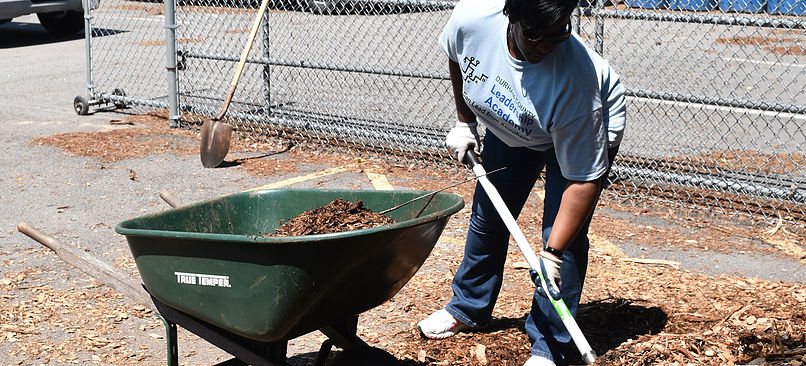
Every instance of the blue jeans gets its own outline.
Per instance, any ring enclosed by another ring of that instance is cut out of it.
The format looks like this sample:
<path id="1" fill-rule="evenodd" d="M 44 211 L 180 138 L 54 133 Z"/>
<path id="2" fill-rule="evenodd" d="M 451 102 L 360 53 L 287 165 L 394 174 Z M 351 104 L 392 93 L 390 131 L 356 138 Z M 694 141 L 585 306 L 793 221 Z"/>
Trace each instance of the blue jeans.
<path id="1" fill-rule="evenodd" d="M 472 327 L 485 327 L 489 321 L 501 287 L 510 234 L 482 187 L 478 183 L 475 190 L 464 256 L 452 284 L 454 296 L 445 309 L 456 319 Z M 507 167 L 503 171 L 487 176 L 501 195 L 513 216 L 517 218 L 542 170 L 546 168 L 545 194 L 542 227 L 543 246 L 547 241 L 560 205 L 561 198 L 568 182 L 562 175 L 553 150 L 541 152 L 525 148 L 512 148 L 503 143 L 491 133 L 486 133 L 482 157 L 485 169 L 491 171 L 500 167 Z M 525 328 L 532 344 L 532 354 L 552 359 L 559 364 L 567 363 L 568 355 L 573 356 L 578 353 L 568 333 L 549 300 L 534 293 L 531 311 L 527 318 Z M 561 294 L 572 314 L 576 316 L 587 267 L 589 245 L 587 234 L 590 221 L 589 216 L 578 236 L 563 254 Z M 608 150 L 609 162 L 613 160 L 618 148 Z M 600 180 L 600 189 L 607 176 L 606 172 Z"/>

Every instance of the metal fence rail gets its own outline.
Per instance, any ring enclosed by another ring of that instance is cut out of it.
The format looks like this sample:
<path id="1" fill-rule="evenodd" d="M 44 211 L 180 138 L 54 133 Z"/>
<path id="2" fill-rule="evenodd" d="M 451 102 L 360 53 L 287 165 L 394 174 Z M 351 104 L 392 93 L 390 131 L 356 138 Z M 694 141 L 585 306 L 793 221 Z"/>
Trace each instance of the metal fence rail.
<path id="1" fill-rule="evenodd" d="M 704 206 L 723 212 L 806 221 L 806 8 L 800 0 L 626 0 L 615 4 L 601 2 L 579 8 L 575 29 L 620 72 L 628 94 L 628 128 L 613 173 L 610 197 L 635 201 L 658 200 L 686 206 Z M 254 136 L 282 135 L 324 149 L 356 149 L 392 158 L 450 166 L 442 141 L 455 118 L 446 59 L 435 41 L 455 4 L 451 1 L 399 0 L 276 0 L 264 18 L 227 117 L 241 132 Z M 100 8 L 92 13 L 91 96 L 139 110 L 169 109 L 173 122 L 198 123 L 202 117 L 218 115 L 259 4 L 248 0 L 186 0 L 178 5 L 121 0 L 103 0 Z"/>

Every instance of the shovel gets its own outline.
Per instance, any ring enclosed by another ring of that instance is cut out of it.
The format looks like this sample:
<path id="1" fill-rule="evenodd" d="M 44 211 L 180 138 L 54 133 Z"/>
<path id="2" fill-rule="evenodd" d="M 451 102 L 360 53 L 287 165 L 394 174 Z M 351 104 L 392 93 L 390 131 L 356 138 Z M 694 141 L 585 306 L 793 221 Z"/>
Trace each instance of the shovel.
<path id="1" fill-rule="evenodd" d="M 229 150 L 232 131 L 232 126 L 222 121 L 227 111 L 236 89 L 247 58 L 255 39 L 258 28 L 268 6 L 269 0 L 262 0 L 261 5 L 251 29 L 247 43 L 241 55 L 240 60 L 226 96 L 224 102 L 222 109 L 219 115 L 212 119 L 204 119 L 201 131 L 200 156 L 202 163 L 205 168 L 211 168 L 219 166 L 226 156 Z"/>
<path id="2" fill-rule="evenodd" d="M 473 150 L 468 150 L 465 156 L 478 180 L 499 214 L 529 265 L 533 274 L 536 273 L 543 289 L 549 289 L 541 270 L 539 260 L 498 192 L 487 176 L 487 172 L 481 164 L 478 156 Z M 593 364 L 596 358 L 595 354 L 562 298 L 552 295 L 553 290 L 545 292 L 572 338 L 584 360 L 588 364 Z"/>

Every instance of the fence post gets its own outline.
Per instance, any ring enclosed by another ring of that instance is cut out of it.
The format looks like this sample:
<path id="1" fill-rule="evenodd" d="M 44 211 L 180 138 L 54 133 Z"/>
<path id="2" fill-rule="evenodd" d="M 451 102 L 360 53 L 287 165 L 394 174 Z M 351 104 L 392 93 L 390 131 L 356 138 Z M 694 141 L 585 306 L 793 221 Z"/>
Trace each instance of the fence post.
<path id="1" fill-rule="evenodd" d="M 170 127 L 179 127 L 179 121 L 181 117 L 179 110 L 177 63 L 176 40 L 176 28 L 179 28 L 176 24 L 175 0 L 164 0 L 165 33 L 166 39 L 166 63 L 168 90 L 169 120 Z"/>
<path id="2" fill-rule="evenodd" d="M 601 14 L 605 7 L 606 0 L 596 0 L 594 4 L 593 4 L 596 10 L 595 25 L 595 51 L 603 57 L 605 57 L 604 52 L 604 16 Z"/>
<path id="3" fill-rule="evenodd" d="M 92 56 L 91 47 L 92 27 L 90 9 L 91 0 L 82 0 L 82 4 L 84 13 L 85 44 L 86 60 L 86 70 L 87 96 L 90 101 L 95 101 L 96 97 L 93 83 L 92 66 Z"/>

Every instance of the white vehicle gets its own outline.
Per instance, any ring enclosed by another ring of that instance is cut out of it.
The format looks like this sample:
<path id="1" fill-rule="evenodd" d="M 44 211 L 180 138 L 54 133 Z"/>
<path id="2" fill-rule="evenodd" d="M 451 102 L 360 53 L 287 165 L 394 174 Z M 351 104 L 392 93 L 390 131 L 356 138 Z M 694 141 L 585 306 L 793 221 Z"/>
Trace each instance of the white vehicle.
<path id="1" fill-rule="evenodd" d="M 17 17 L 29 14 L 36 13 L 41 25 L 49 32 L 53 34 L 66 35 L 77 33 L 84 28 L 84 14 L 82 0 L 0 0 L 0 24 L 6 23 Z M 87 0 L 90 9 L 97 9 L 100 0 Z"/>

